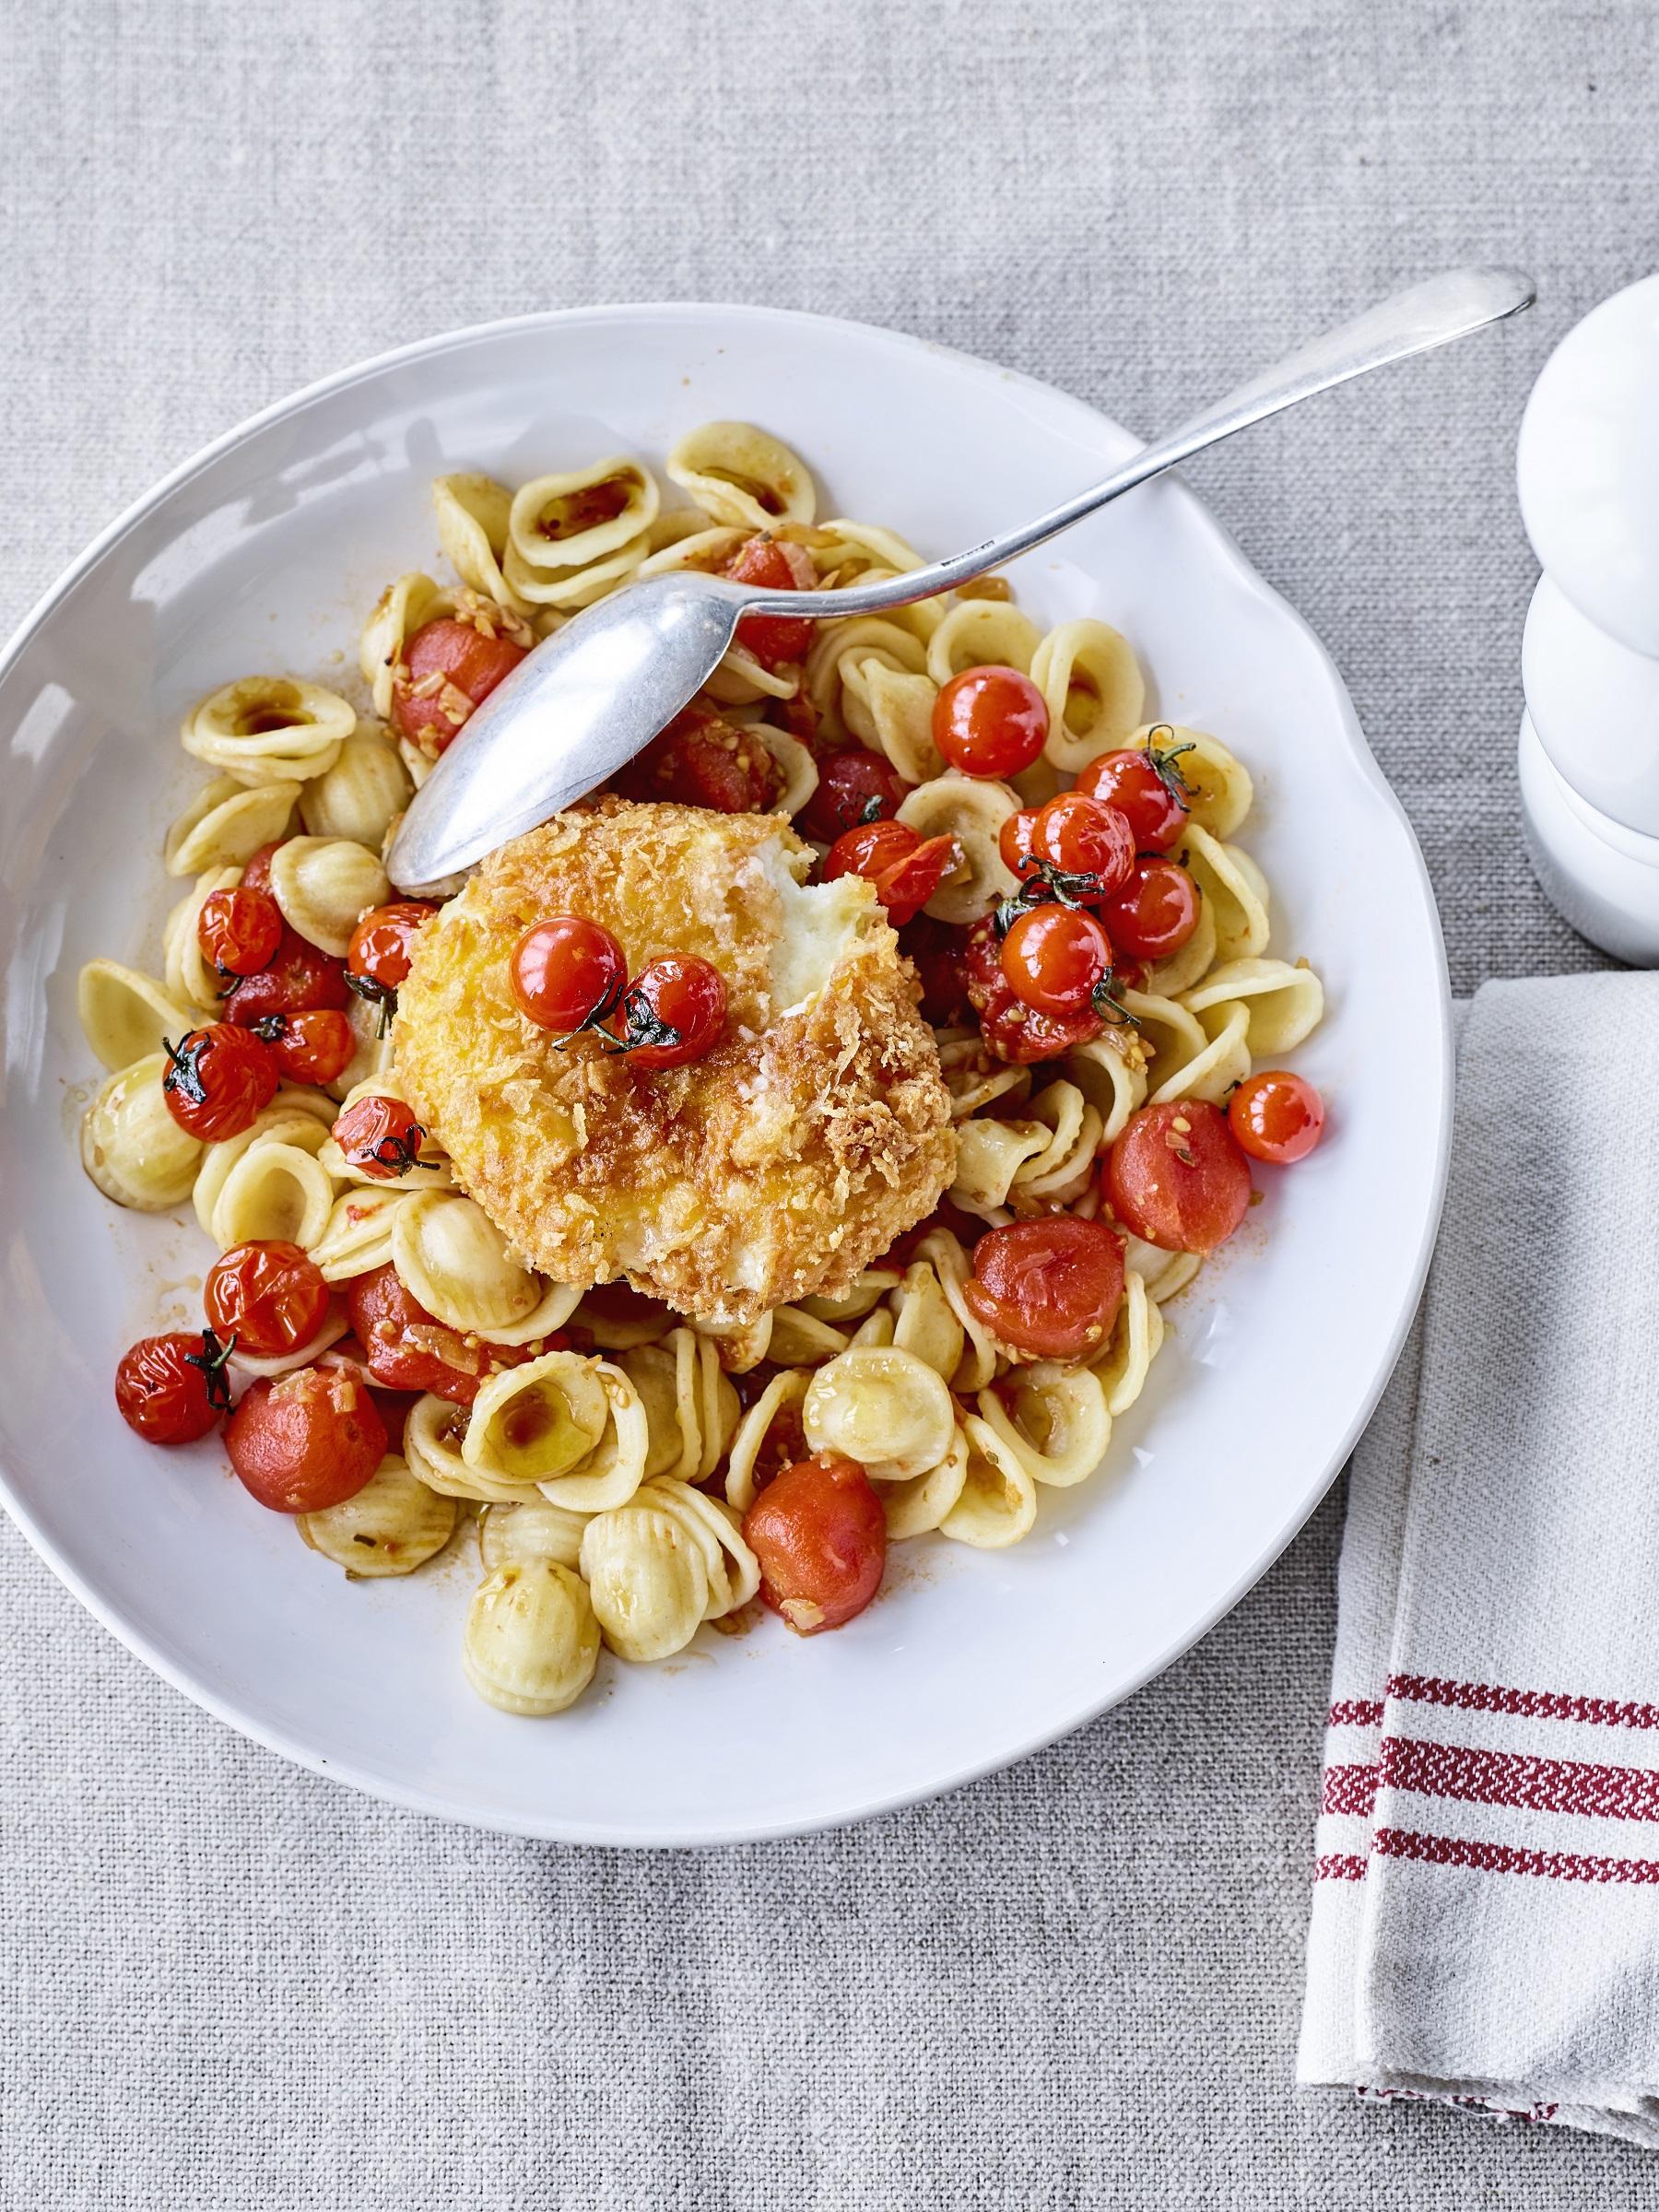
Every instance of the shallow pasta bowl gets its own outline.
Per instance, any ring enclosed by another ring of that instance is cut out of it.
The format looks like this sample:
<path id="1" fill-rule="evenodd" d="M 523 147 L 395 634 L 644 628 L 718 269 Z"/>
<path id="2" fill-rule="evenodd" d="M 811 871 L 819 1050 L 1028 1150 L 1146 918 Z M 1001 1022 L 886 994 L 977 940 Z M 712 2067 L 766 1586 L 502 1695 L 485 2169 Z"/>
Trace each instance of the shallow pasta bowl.
<path id="1" fill-rule="evenodd" d="M 887 524 L 926 551 L 961 545 L 1104 474 L 1135 441 L 1093 410 L 1027 379 L 894 334 L 772 310 L 668 305 L 542 315 L 426 342 L 326 381 L 231 432 L 116 522 L 46 597 L 0 663 L 8 801 L 0 827 L 0 948 L 8 991 L 0 1177 L 9 1324 L 0 1359 L 0 1472 L 14 1517 L 75 1592 L 146 1661 L 226 1721 L 319 1771 L 416 1807 L 526 1834 L 641 1845 L 754 1838 L 853 1818 L 956 1784 L 1054 1738 L 1154 1676 L 1240 1597 L 1299 1527 L 1340 1465 L 1387 1376 L 1414 1308 L 1439 1210 L 1449 1116 L 1449 1006 L 1437 918 L 1420 857 L 1320 644 L 1178 483 L 1149 485 L 1010 571 L 1021 603 L 1041 623 L 1098 613 L 1127 633 L 1149 676 L 1151 711 L 1218 735 L 1252 769 L 1259 801 L 1243 835 L 1274 887 L 1275 951 L 1312 959 L 1329 991 L 1326 1024 L 1295 1057 L 1334 1100 L 1333 1135 L 1314 1159 L 1273 1185 L 1230 1252 L 1165 1311 L 1173 1336 L 1094 1481 L 1044 1497 L 1035 1535 L 1013 1551 L 976 1553 L 927 1537 L 900 1547 L 882 1600 L 846 1632 L 801 1642 L 769 1620 L 740 1639 L 705 1630 L 680 1659 L 654 1668 L 606 1666 L 594 1693 L 556 1721 L 515 1721 L 479 1704 L 460 1676 L 459 1628 L 477 1566 L 459 1550 L 406 1582 L 347 1584 L 239 1489 L 212 1447 L 159 1454 L 126 1433 L 110 1395 L 113 1360 L 134 1335 L 188 1321 L 209 1253 L 193 1221 L 116 1214 L 81 1175 L 74 1132 L 94 1073 L 75 1014 L 76 972 L 98 953 L 149 964 L 171 886 L 159 866 L 164 830 L 203 778 L 176 744 L 184 710 L 229 677 L 275 668 L 345 686 L 363 617 L 391 577 L 439 562 L 428 488 L 434 474 L 477 468 L 509 480 L 618 451 L 656 462 L 688 425 L 717 417 L 760 421 L 814 465 L 829 512 Z"/>

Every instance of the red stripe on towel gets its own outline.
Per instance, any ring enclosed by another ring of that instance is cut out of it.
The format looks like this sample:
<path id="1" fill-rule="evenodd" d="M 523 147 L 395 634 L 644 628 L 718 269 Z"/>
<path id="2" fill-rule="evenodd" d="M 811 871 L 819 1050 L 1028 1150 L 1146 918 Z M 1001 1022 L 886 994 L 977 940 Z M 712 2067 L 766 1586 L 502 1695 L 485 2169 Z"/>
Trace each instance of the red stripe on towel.
<path id="1" fill-rule="evenodd" d="M 1389 1788 L 1442 1798 L 1539 1811 L 1647 1821 L 1659 1820 L 1659 1771 L 1571 1760 L 1540 1759 L 1415 1739 L 1383 1737 L 1381 1757 L 1381 1780 Z M 1326 1810 L 1362 1808 L 1327 1806 Z M 1360 1770 L 1326 1770 L 1329 1774 Z"/>
<path id="2" fill-rule="evenodd" d="M 1359 1700 L 1334 1701 L 1327 1711 L 1326 1726 L 1331 1727 L 1348 1725 L 1375 1725 L 1381 1723 L 1384 1708 L 1381 1701 Z"/>
<path id="3" fill-rule="evenodd" d="M 1373 1809 L 1379 1783 L 1379 1769 L 1375 1764 L 1326 1766 L 1322 1774 L 1321 1813 L 1328 1815 L 1369 1817 Z"/>
<path id="4" fill-rule="evenodd" d="M 1316 1859 L 1314 1872 L 1314 1881 L 1335 1879 L 1359 1881 L 1366 1877 L 1367 1859 L 1359 1854 L 1324 1854 Z"/>
<path id="5" fill-rule="evenodd" d="M 1386 1693 L 1389 1700 L 1547 1719 L 1559 1719 L 1643 1729 L 1659 1727 L 1659 1705 L 1512 1688 L 1497 1686 L 1406 1675 L 1390 1677 Z"/>
<path id="6" fill-rule="evenodd" d="M 1521 1874 L 1561 1880 L 1601 1884 L 1618 1883 L 1653 1884 L 1659 1881 L 1659 1859 L 1644 1860 L 1521 1849 L 1474 1839 L 1456 1838 L 1384 1828 L 1375 1830 L 1373 1850 L 1385 1856 L 1497 1872 Z"/>

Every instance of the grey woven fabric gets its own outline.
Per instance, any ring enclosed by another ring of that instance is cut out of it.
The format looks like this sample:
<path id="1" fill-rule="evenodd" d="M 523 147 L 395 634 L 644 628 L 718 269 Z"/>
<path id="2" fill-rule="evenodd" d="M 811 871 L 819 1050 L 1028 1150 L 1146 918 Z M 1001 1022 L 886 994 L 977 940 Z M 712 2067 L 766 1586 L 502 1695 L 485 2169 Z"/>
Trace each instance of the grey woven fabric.
<path id="1" fill-rule="evenodd" d="M 1529 264 L 1547 304 L 1520 326 L 1268 429 L 1192 473 L 1255 559 L 1326 637 L 1429 852 L 1457 981 L 1596 964 L 1540 901 L 1520 853 L 1512 776 L 1520 629 L 1531 577 L 1510 475 L 1518 410 L 1547 347 L 1594 300 L 1652 267 L 1655 61 L 1649 1 L 1044 0 L 611 2 L 459 0 L 440 17 L 377 3 L 64 0 L 0 16 L 0 220 L 8 281 L 0 472 L 0 617 L 9 623 L 104 519 L 200 441 L 300 382 L 397 340 L 531 306 L 652 297 L 759 298 L 895 324 L 1042 374 L 1151 430 L 1346 307 L 1432 266 L 1477 256 Z M 1290 2085 L 1339 1508 L 1333 1500 L 1263 1587 L 1165 1679 L 1068 1743 L 951 1801 L 821 1840 L 692 1858 L 576 1853 L 449 1830 L 349 1796 L 244 1744 L 145 1674 L 6 1533 L 0 1598 L 0 2203 L 58 2207 L 726 2206 L 1559 2206 L 1651 2203 L 1654 2169 L 1635 2150 L 1430 2113 L 1297 2100 Z"/>

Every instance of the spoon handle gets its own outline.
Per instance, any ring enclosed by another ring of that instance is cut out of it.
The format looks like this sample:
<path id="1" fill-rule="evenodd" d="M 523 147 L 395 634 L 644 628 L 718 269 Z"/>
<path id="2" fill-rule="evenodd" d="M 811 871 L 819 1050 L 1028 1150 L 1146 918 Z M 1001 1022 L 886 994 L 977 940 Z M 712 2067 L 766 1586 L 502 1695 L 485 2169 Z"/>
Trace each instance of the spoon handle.
<path id="1" fill-rule="evenodd" d="M 1038 547 L 1091 512 L 1195 453 L 1303 400 L 1388 364 L 1444 345 L 1527 308 L 1535 296 L 1532 280 L 1516 270 L 1496 267 L 1449 271 L 1392 296 L 1295 352 L 1155 443 L 1148 444 L 1108 478 L 1015 530 L 901 576 L 831 591 L 745 594 L 745 608 L 821 618 L 850 617 L 900 606 L 950 589 Z"/>

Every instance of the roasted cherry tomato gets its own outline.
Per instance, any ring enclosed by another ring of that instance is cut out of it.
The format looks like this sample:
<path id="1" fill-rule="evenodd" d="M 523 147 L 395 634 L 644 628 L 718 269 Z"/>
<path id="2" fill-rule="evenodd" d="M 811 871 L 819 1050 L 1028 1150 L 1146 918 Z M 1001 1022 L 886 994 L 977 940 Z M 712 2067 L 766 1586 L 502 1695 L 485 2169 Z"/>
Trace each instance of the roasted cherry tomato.
<path id="1" fill-rule="evenodd" d="M 221 1339 L 234 1336 L 239 1351 L 260 1358 L 276 1358 L 299 1349 L 316 1336 L 329 1312 L 331 1292 L 316 1264 L 301 1247 L 283 1240 L 259 1240 L 231 1247 L 212 1265 L 204 1287 L 204 1307 L 210 1327 Z"/>
<path id="2" fill-rule="evenodd" d="M 406 1100 L 382 1094 L 368 1094 L 345 1110 L 334 1122 L 332 1134 L 348 1164 L 375 1180 L 396 1180 L 417 1165 L 426 1130 Z"/>
<path id="3" fill-rule="evenodd" d="M 257 848 L 243 865 L 240 888 L 246 890 L 257 890 L 269 893 L 271 881 L 271 865 L 276 853 L 286 840 L 278 840 Z"/>
<path id="4" fill-rule="evenodd" d="M 1165 851 L 1177 841 L 1187 824 L 1189 791 L 1178 767 L 1181 755 L 1190 748 L 1180 746 L 1162 750 L 1154 745 L 1146 749 L 1128 748 L 1111 751 L 1089 763 L 1077 777 L 1076 790 L 1118 809 L 1128 818 L 1137 850 Z"/>
<path id="5" fill-rule="evenodd" d="M 345 978 L 345 961 L 325 953 L 290 927 L 285 927 L 276 955 L 263 969 L 238 981 L 225 1003 L 223 1012 L 226 1020 L 249 1029 L 270 1017 L 319 1009 L 345 1011 L 352 1001 Z"/>
<path id="6" fill-rule="evenodd" d="M 616 779 L 618 788 L 628 797 L 641 801 L 670 801 L 730 813 L 768 811 L 783 788 L 783 772 L 759 735 L 699 707 L 684 710 Z"/>
<path id="7" fill-rule="evenodd" d="M 1035 1358 L 1077 1360 L 1101 1350 L 1117 1317 L 1124 1286 L 1124 1250 L 1122 1238 L 1106 1224 L 1065 1214 L 988 1230 L 973 1247 L 973 1275 L 963 1288 L 963 1298 L 975 1314 L 1008 1347 Z"/>
<path id="8" fill-rule="evenodd" d="M 1112 975 L 1112 946 L 1104 928 L 1092 912 L 1052 902 L 1027 909 L 1014 919 L 1003 941 L 1001 959 L 1003 975 L 1020 1002 L 1039 1012 L 1065 1018 L 1094 1008 L 1094 994 Z"/>
<path id="9" fill-rule="evenodd" d="M 857 874 L 875 883 L 884 870 L 911 856 L 922 842 L 918 833 L 906 824 L 888 820 L 877 820 L 850 829 L 836 839 L 825 857 L 819 873 L 826 883 L 849 874 Z"/>
<path id="10" fill-rule="evenodd" d="M 213 891 L 204 902 L 198 915 L 197 936 L 205 959 L 227 978 L 241 978 L 265 967 L 276 952 L 285 928 L 282 912 L 269 892 L 244 885 Z"/>
<path id="11" fill-rule="evenodd" d="M 484 1346 L 439 1323 L 408 1291 L 390 1264 L 353 1280 L 347 1292 L 353 1331 L 373 1381 L 390 1390 L 432 1393 L 459 1405 L 470 1406 L 493 1366 L 519 1365 L 531 1355 L 519 1348 Z"/>
<path id="12" fill-rule="evenodd" d="M 443 752 L 475 708 L 524 660 L 527 648 L 505 637 L 489 637 L 473 624 L 447 617 L 427 623 L 407 641 L 404 657 L 408 673 L 406 683 L 400 679 L 394 696 L 394 718 L 400 732 L 431 756 Z"/>
<path id="13" fill-rule="evenodd" d="M 1183 1100 L 1144 1108 L 1132 1116 L 1112 1147 L 1105 1171 L 1105 1191 L 1117 1218 L 1136 1236 L 1162 1249 L 1206 1253 L 1219 1246 L 1237 1230 L 1250 1204 L 1252 1187 L 1248 1164 L 1220 1109 L 1203 1100 Z"/>
<path id="14" fill-rule="evenodd" d="M 268 1047 L 257 1037 L 228 1021 L 217 1021 L 188 1032 L 176 1045 L 166 1040 L 169 1065 L 162 1079 L 165 1101 L 174 1121 L 190 1135 L 205 1141 L 219 1141 L 239 1135 L 249 1127 L 275 1094 L 279 1082 L 278 1067 Z"/>
<path id="15" fill-rule="evenodd" d="M 827 882 L 850 873 L 861 875 L 873 883 L 890 920 L 896 927 L 913 919 L 961 862 L 959 841 L 947 834 L 924 841 L 910 826 L 895 821 L 876 820 L 846 831 L 836 840 L 823 864 L 822 877 Z"/>
<path id="16" fill-rule="evenodd" d="M 207 1329 L 194 1334 L 172 1333 L 141 1338 L 124 1354 L 116 1371 L 115 1392 L 118 1409 L 126 1424 L 149 1441 L 168 1446 L 199 1440 L 217 1427 L 231 1402 L 225 1365 L 230 1348 Z"/>
<path id="17" fill-rule="evenodd" d="M 1033 836 L 1040 811 L 1037 807 L 1024 807 L 1005 818 L 998 832 L 999 853 L 1004 863 L 1016 877 L 1024 879 L 1034 868 Z"/>
<path id="18" fill-rule="evenodd" d="M 1326 1116 L 1323 1099 L 1314 1086 L 1295 1073 L 1273 1070 L 1253 1074 L 1234 1088 L 1228 1104 L 1228 1122 L 1233 1136 L 1247 1154 L 1268 1164 L 1288 1165 L 1305 1158 L 1320 1143 Z"/>
<path id="19" fill-rule="evenodd" d="M 423 925 L 438 909 L 434 901 L 400 900 L 371 910 L 359 920 L 350 940 L 346 960 L 346 982 L 359 996 L 385 1006 L 394 1006 L 396 991 L 409 974 L 412 942 Z"/>
<path id="20" fill-rule="evenodd" d="M 779 541 L 764 534 L 747 540 L 726 564 L 724 574 L 737 581 L 772 590 L 788 591 L 817 588 L 818 577 L 809 554 L 801 547 Z M 750 615 L 738 620 L 736 641 L 769 669 L 803 659 L 812 641 L 816 625 L 810 618 Z"/>
<path id="21" fill-rule="evenodd" d="M 1038 810 L 1030 833 L 1031 857 L 1072 880 L 1076 896 L 1093 905 L 1113 895 L 1128 879 L 1135 856 L 1135 839 L 1127 818 L 1117 808 L 1074 790 L 1058 794 Z"/>
<path id="22" fill-rule="evenodd" d="M 246 1391 L 226 1430 L 226 1447 L 236 1475 L 256 1500 L 272 1510 L 290 1513 L 322 1511 L 357 1494 L 375 1473 L 387 1449 L 387 1432 L 383 1419 L 368 1391 L 344 1370 L 305 1366 L 273 1380 L 258 1380 Z"/>
<path id="23" fill-rule="evenodd" d="M 640 1069 L 657 1070 L 681 1066 L 705 1056 L 719 1041 L 726 1022 L 727 996 L 724 980 L 716 967 L 694 955 L 667 954 L 645 964 L 624 994 L 619 1011 L 620 1028 L 616 1033 L 629 1064 Z"/>
<path id="24" fill-rule="evenodd" d="M 963 955 L 969 1000 L 980 1019 L 984 1043 L 994 1056 L 1012 1064 L 1024 1065 L 1053 1058 L 1104 1033 L 1110 1017 L 1090 1006 L 1063 1018 L 1040 1012 L 1018 1000 L 1002 970 L 1001 945 L 990 916 L 969 927 Z"/>
<path id="25" fill-rule="evenodd" d="M 312 1009 L 295 1013 L 267 1015 L 252 1025 L 254 1034 L 269 1044 L 282 1078 L 299 1084 L 324 1086 L 336 1080 L 352 1062 L 359 1042 L 347 1015 L 334 1009 Z"/>
<path id="26" fill-rule="evenodd" d="M 760 1596 L 797 1634 L 809 1635 L 841 1627 L 868 1605 L 880 1585 L 885 1564 L 887 1535 L 884 1509 L 863 1468 L 843 1458 L 815 1458 L 789 1465 L 766 1486 L 744 1519 L 744 1535 L 760 1562 Z"/>
<path id="27" fill-rule="evenodd" d="M 1143 959 L 1159 960 L 1171 957 L 1189 941 L 1198 923 L 1200 895 L 1191 873 L 1177 862 L 1157 855 L 1135 860 L 1122 889 L 1101 911 L 1114 944 Z"/>
<path id="28" fill-rule="evenodd" d="M 945 760 L 967 774 L 985 778 L 1006 779 L 1030 766 L 1041 752 L 1049 732 L 1049 713 L 1041 691 L 1029 677 L 1011 667 L 992 665 L 966 669 L 945 684 L 933 706 L 933 735 Z"/>
<path id="29" fill-rule="evenodd" d="M 966 963 L 966 931 L 961 926 L 944 924 L 924 913 L 917 916 L 900 930 L 900 950 L 913 962 L 922 989 L 922 1008 L 926 1020 L 937 1027 L 950 1026 L 959 1018 L 968 1006 L 968 980 Z"/>
<path id="30" fill-rule="evenodd" d="M 612 934 L 589 918 L 565 913 L 532 926 L 518 942 L 510 971 L 510 986 L 520 1011 L 533 1023 L 559 1033 L 569 1033 L 608 1018 L 621 999 L 627 982 L 626 959 L 621 947 Z"/>
<path id="31" fill-rule="evenodd" d="M 849 747 L 830 755 L 820 765 L 818 784 L 798 818 L 799 828 L 811 837 L 831 844 L 845 832 L 862 825 L 890 818 L 912 788 L 885 757 L 860 747 Z"/>

